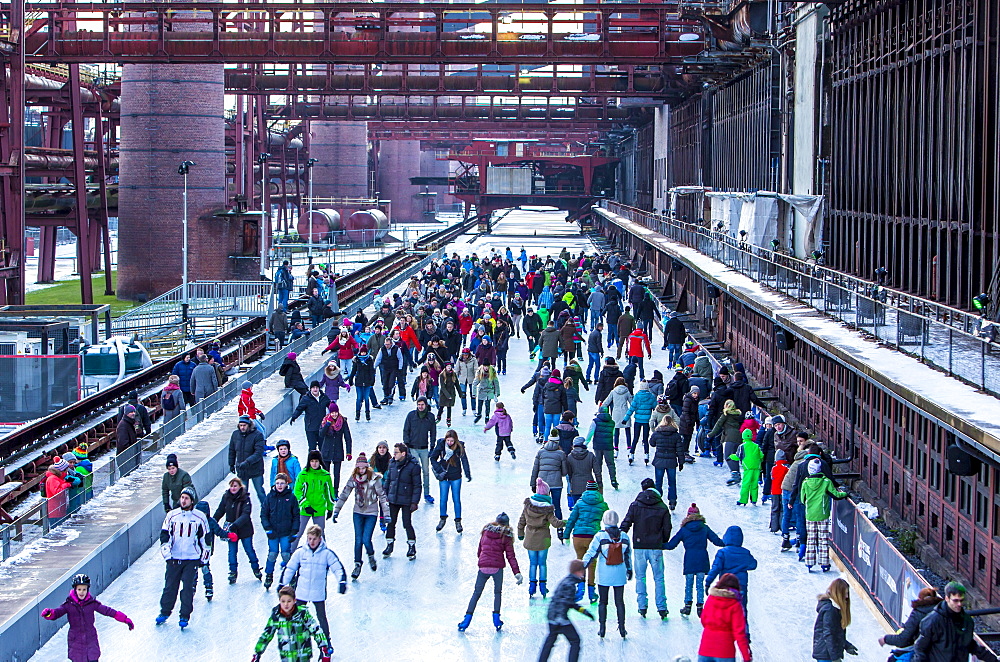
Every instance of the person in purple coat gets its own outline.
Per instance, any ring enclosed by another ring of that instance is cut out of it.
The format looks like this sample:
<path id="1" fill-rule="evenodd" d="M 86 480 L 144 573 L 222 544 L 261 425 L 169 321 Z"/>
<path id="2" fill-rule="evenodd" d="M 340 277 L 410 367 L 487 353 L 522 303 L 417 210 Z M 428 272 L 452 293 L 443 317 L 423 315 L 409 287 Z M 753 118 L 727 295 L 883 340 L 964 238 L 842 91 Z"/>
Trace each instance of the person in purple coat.
<path id="1" fill-rule="evenodd" d="M 70 628 L 68 638 L 68 657 L 71 662 L 94 662 L 99 660 L 101 652 L 95 622 L 95 612 L 110 617 L 128 626 L 130 631 L 134 629 L 134 624 L 125 614 L 102 604 L 89 593 L 90 579 L 86 574 L 78 574 L 73 577 L 71 591 L 65 602 L 57 608 L 42 609 L 41 616 L 48 620 L 56 620 L 65 615 L 68 620 Z"/>

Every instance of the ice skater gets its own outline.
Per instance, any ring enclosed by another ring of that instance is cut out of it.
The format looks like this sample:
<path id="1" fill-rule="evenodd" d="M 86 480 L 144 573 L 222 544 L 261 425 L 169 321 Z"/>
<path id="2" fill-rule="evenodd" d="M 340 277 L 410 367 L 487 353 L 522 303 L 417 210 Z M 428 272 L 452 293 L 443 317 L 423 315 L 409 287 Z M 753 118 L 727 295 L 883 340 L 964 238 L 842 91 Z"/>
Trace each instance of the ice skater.
<path id="1" fill-rule="evenodd" d="M 593 620 L 594 616 L 591 612 L 577 604 L 579 591 L 578 587 L 585 581 L 585 565 L 581 560 L 575 559 L 569 563 L 569 575 L 560 581 L 554 592 L 547 613 L 549 631 L 541 650 L 538 662 L 546 662 L 549 658 L 556 641 L 560 635 L 565 636 L 570 645 L 567 662 L 578 662 L 582 643 L 579 634 L 568 617 L 569 610 L 573 610 Z"/>
<path id="2" fill-rule="evenodd" d="M 208 560 L 211 549 L 206 540 L 209 529 L 208 519 L 201 511 L 194 508 L 197 496 L 192 487 L 183 488 L 179 501 L 181 506 L 167 514 L 160 532 L 161 553 L 166 561 L 165 583 L 160 602 L 160 613 L 156 619 L 157 626 L 165 623 L 173 609 L 182 581 L 183 588 L 180 592 L 181 605 L 178 624 L 182 629 L 188 626 L 193 608 L 193 598 L 196 586 L 198 568 Z"/>
<path id="3" fill-rule="evenodd" d="M 289 662 L 307 662 L 312 659 L 312 648 L 311 641 L 315 640 L 320 650 L 320 659 L 324 662 L 328 662 L 332 653 L 328 638 L 307 610 L 298 607 L 295 590 L 291 586 L 281 587 L 279 594 L 279 605 L 274 608 L 255 647 L 251 662 L 258 662 L 272 639 L 277 635 L 279 656 L 281 660 Z"/>
<path id="4" fill-rule="evenodd" d="M 130 631 L 134 629 L 134 623 L 123 613 L 104 605 L 91 595 L 89 590 L 91 582 L 87 574 L 76 574 L 72 580 L 72 588 L 65 602 L 58 607 L 42 609 L 41 616 L 47 620 L 56 620 L 66 615 L 70 626 L 67 640 L 68 646 L 68 657 L 71 662 L 97 662 L 101 654 L 95 622 L 95 614 L 99 613 L 127 625 Z"/>
<path id="5" fill-rule="evenodd" d="M 327 595 L 326 574 L 330 573 L 339 578 L 338 593 L 343 594 L 347 592 L 347 578 L 346 573 L 337 555 L 327 547 L 323 539 L 323 532 L 317 525 L 310 525 L 306 530 L 306 544 L 298 547 L 283 570 L 279 580 L 279 595 L 286 583 L 298 574 L 296 603 L 303 606 L 308 602 L 313 603 L 320 626 L 328 642 L 330 640 L 329 629 L 325 603 Z"/>
<path id="6" fill-rule="evenodd" d="M 494 585 L 493 623 L 497 631 L 500 631 L 503 625 L 500 615 L 502 596 L 503 572 L 507 561 L 515 575 L 516 583 L 521 586 L 523 580 L 514 551 L 513 536 L 509 518 L 506 513 L 500 513 L 493 522 L 486 525 L 482 532 L 478 548 L 478 572 L 475 587 L 464 617 L 458 625 L 458 630 L 463 633 L 470 625 L 476 606 L 488 579 L 492 578 Z"/>

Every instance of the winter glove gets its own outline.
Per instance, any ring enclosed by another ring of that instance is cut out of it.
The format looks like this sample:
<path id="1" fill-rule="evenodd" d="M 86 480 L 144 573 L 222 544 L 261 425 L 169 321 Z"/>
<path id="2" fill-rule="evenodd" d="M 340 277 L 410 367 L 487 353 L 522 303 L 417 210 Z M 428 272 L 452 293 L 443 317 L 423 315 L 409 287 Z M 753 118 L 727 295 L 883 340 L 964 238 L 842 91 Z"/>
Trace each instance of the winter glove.
<path id="1" fill-rule="evenodd" d="M 262 412 L 258 412 L 258 417 L 261 421 L 265 420 L 265 414 Z"/>
<path id="2" fill-rule="evenodd" d="M 347 454 L 346 458 L 347 458 L 348 461 L 351 461 L 353 458 L 352 454 Z"/>
<path id="3" fill-rule="evenodd" d="M 229 470 L 229 471 L 231 474 L 235 474 L 236 472 L 235 465 L 230 465 Z"/>
<path id="4" fill-rule="evenodd" d="M 684 462 L 679 462 L 678 465 L 677 470 L 682 472 L 685 465 L 685 463 Z"/>
<path id="5" fill-rule="evenodd" d="M 526 538 L 523 536 L 518 536 L 518 540 L 521 541 L 522 541 Z"/>
<path id="6" fill-rule="evenodd" d="M 847 654 L 857 656 L 859 651 L 856 646 L 849 642 L 848 641 L 845 647 L 845 651 Z"/>
<path id="7" fill-rule="evenodd" d="M 308 516 L 314 516 L 317 514 L 315 510 L 315 509 L 310 506 L 306 506 L 303 510 L 304 513 Z"/>
<path id="8" fill-rule="evenodd" d="M 577 606 L 576 609 L 579 613 L 592 620 L 595 619 L 594 615 L 588 610 L 585 608 Z"/>
<path id="9" fill-rule="evenodd" d="M 115 620 L 119 622 L 127 625 L 130 631 L 134 629 L 134 624 L 124 613 L 119 611 L 115 616 Z"/>
<path id="10" fill-rule="evenodd" d="M 410 512 L 415 512 L 418 508 L 419 503 L 412 503 L 410 507 Z"/>
<path id="11" fill-rule="evenodd" d="M 517 573 L 516 575 L 515 573 L 516 584 L 520 586 L 523 582 L 523 577 L 521 573 Z"/>
<path id="12" fill-rule="evenodd" d="M 626 574 L 627 581 L 631 581 L 633 577 L 633 573 L 632 569 L 627 569 Z"/>
<path id="13" fill-rule="evenodd" d="M 289 421 L 289 423 L 294 423 L 297 419 L 297 417 L 293 416 Z"/>
<path id="14" fill-rule="evenodd" d="M 330 520 L 333 516 L 333 515 L 332 511 L 327 511 L 325 515 L 325 519 L 328 520 Z"/>
<path id="15" fill-rule="evenodd" d="M 171 554 L 171 547 L 169 543 L 161 543 L 160 550 L 161 554 L 164 559 L 169 559 Z"/>
<path id="16" fill-rule="evenodd" d="M 346 582 L 341 581 L 339 585 L 338 592 L 341 594 L 345 594 L 347 591 L 347 586 Z"/>
<path id="17" fill-rule="evenodd" d="M 332 651 L 329 647 L 325 646 L 320 648 L 320 662 L 330 662 Z"/>
<path id="18" fill-rule="evenodd" d="M 41 615 L 44 619 L 49 620 L 55 620 L 55 618 L 53 610 L 49 608 L 42 609 Z"/>
<path id="19" fill-rule="evenodd" d="M 261 657 L 259 653 L 254 653 L 251 658 L 251 662 L 260 662 Z"/>
<path id="20" fill-rule="evenodd" d="M 229 541 L 234 543 L 238 541 L 238 537 L 237 533 L 233 532 L 229 532 L 227 538 L 228 536 Z"/>
<path id="21" fill-rule="evenodd" d="M 332 518 L 332 523 L 336 524 L 338 521 L 338 519 L 336 515 L 335 514 Z"/>

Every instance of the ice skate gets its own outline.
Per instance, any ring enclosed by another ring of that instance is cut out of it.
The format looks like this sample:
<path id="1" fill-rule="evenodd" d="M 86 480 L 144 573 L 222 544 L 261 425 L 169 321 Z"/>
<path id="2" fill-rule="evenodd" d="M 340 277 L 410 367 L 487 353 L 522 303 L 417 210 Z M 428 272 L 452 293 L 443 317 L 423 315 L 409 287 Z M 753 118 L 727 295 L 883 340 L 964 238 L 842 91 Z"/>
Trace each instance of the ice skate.
<path id="1" fill-rule="evenodd" d="M 167 620 L 169 616 L 161 614 L 156 617 L 155 622 L 156 625 L 163 625 Z"/>
<path id="2" fill-rule="evenodd" d="M 181 630 L 183 630 L 187 628 L 189 624 L 189 620 L 181 618 L 178 622 L 178 624 Z"/>
<path id="3" fill-rule="evenodd" d="M 493 623 L 495 627 L 497 632 L 500 632 L 504 622 L 500 618 L 500 614 L 494 611 L 493 616 Z"/>
<path id="4" fill-rule="evenodd" d="M 377 571 L 377 563 L 376 558 L 374 554 L 369 554 L 368 557 L 369 565 L 372 571 Z"/>
<path id="5" fill-rule="evenodd" d="M 406 557 L 411 560 L 414 560 L 416 556 L 416 552 L 415 541 L 408 541 L 408 550 L 406 554 Z"/>
<path id="6" fill-rule="evenodd" d="M 455 522 L 456 528 L 457 533 L 463 533 L 464 529 L 462 525 L 462 521 L 461 518 L 455 518 Z"/>
<path id="7" fill-rule="evenodd" d="M 393 552 L 394 548 L 394 539 L 387 539 L 387 544 L 386 548 L 382 552 L 384 558 L 390 557 Z"/>
<path id="8" fill-rule="evenodd" d="M 534 597 L 537 589 L 537 580 L 530 580 L 528 589 L 529 597 Z"/>
<path id="9" fill-rule="evenodd" d="M 691 612 L 692 602 L 685 602 L 684 607 L 681 608 L 680 613 L 683 616 L 690 616 Z"/>
<path id="10" fill-rule="evenodd" d="M 669 615 L 669 611 L 665 609 L 661 610 L 658 610 L 658 614 L 662 621 L 667 619 Z"/>
<path id="11" fill-rule="evenodd" d="M 701 603 L 697 603 L 696 606 L 696 611 L 699 618 L 702 616 L 704 605 Z"/>
<path id="12" fill-rule="evenodd" d="M 446 516 L 441 516 L 438 523 L 435 528 L 436 531 L 439 532 L 443 529 L 446 524 L 448 517 Z"/>
<path id="13" fill-rule="evenodd" d="M 355 562 L 353 572 L 352 570 L 351 576 L 352 580 L 357 580 L 361 573 L 363 565 L 361 562 Z"/>
<path id="14" fill-rule="evenodd" d="M 273 573 L 267 573 L 264 578 L 263 585 L 266 591 L 270 588 L 273 583 Z"/>
<path id="15" fill-rule="evenodd" d="M 647 614 L 647 609 L 643 608 L 641 608 L 637 610 L 639 614 L 642 618 L 646 618 Z"/>
<path id="16" fill-rule="evenodd" d="M 237 573 L 235 572 L 230 572 L 228 576 L 229 585 L 230 584 L 235 584 L 237 580 Z"/>
<path id="17" fill-rule="evenodd" d="M 463 619 L 458 625 L 458 630 L 461 632 L 465 632 L 471 622 L 472 614 L 466 614 Z"/>

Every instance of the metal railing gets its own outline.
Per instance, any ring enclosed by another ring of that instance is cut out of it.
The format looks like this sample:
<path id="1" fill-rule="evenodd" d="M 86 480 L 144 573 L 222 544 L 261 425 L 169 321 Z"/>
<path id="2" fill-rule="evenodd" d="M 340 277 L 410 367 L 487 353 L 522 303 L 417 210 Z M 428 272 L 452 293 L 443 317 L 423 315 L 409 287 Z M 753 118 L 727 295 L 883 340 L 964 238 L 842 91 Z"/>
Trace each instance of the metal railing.
<path id="1" fill-rule="evenodd" d="M 671 240 L 692 248 L 726 265 L 739 273 L 795 299 L 926 363 L 939 367 L 949 374 L 1000 397 L 1000 356 L 994 352 L 1000 345 L 991 340 L 990 329 L 992 323 L 977 315 L 925 299 L 778 252 L 743 242 L 722 232 L 609 201 L 600 201 L 599 206 L 611 213 L 656 232 Z"/>
<path id="2" fill-rule="evenodd" d="M 191 317 L 231 317 L 234 325 L 241 319 L 266 316 L 273 287 L 271 281 L 197 281 L 188 284 L 186 311 L 183 284 L 130 311 L 112 321 L 112 332 L 121 335 L 136 334 L 139 340 L 159 336 L 186 324 Z"/>
<path id="3" fill-rule="evenodd" d="M 327 320 L 311 330 L 310 335 L 289 343 L 280 351 L 260 361 L 244 373 L 231 378 L 221 387 L 135 443 L 111 458 L 110 462 L 94 469 L 88 486 L 65 491 L 50 498 L 44 498 L 24 511 L 12 522 L 0 528 L 0 559 L 5 560 L 15 553 L 15 543 L 20 547 L 46 534 L 82 508 L 93 498 L 141 466 L 167 445 L 225 407 L 240 394 L 242 381 L 257 383 L 278 371 L 288 352 L 303 353 L 314 341 L 324 342 L 333 321 L 339 321 L 339 316 L 336 320 Z M 411 275 L 427 267 L 432 260 L 439 259 L 445 254 L 441 249 L 429 255 L 379 286 L 382 292 L 388 292 L 403 284 Z M 344 314 L 352 317 L 358 310 L 371 306 L 375 300 L 373 290 L 366 293 L 345 307 Z"/>

